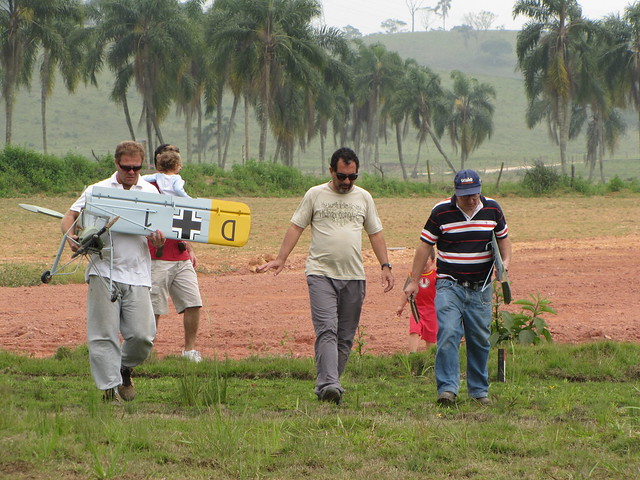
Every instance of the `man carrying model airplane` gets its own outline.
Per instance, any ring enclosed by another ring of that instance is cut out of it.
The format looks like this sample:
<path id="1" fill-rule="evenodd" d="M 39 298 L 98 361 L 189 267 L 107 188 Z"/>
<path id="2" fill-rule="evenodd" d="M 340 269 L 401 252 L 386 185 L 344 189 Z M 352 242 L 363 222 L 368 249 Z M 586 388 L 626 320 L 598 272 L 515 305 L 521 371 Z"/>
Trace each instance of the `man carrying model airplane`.
<path id="1" fill-rule="evenodd" d="M 155 321 L 149 293 L 151 285 L 151 261 L 146 239 L 157 248 L 165 243 L 165 235 L 157 230 L 146 236 L 109 232 L 111 243 L 104 242 L 111 247 L 94 254 L 86 272 L 86 280 L 88 284 L 87 309 L 87 335 L 91 372 L 97 387 L 104 392 L 102 399 L 131 401 L 135 396 L 135 390 L 131 378 L 132 368 L 144 362 L 151 350 L 156 332 Z M 95 186 L 144 192 L 157 193 L 155 188 L 140 177 L 139 172 L 143 165 L 145 156 L 144 147 L 133 141 L 125 141 L 117 145 L 115 152 L 116 172 L 109 178 L 88 187 L 66 213 L 61 223 L 62 233 L 68 233 L 68 242 L 73 252 L 79 249 L 76 227 L 80 227 L 77 221 L 86 203 L 86 196 Z M 104 278 L 110 279 L 116 292 L 115 299 L 105 286 Z M 119 332 L 125 341 L 120 345 Z"/>

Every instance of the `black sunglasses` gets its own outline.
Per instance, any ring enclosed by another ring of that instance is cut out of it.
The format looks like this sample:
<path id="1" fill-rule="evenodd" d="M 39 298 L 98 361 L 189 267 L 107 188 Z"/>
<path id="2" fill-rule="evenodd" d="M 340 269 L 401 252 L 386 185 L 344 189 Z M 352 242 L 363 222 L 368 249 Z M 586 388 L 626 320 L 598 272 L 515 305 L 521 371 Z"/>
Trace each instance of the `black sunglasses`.
<path id="1" fill-rule="evenodd" d="M 343 181 L 347 179 L 347 177 L 350 181 L 354 181 L 358 178 L 358 174 L 355 174 L 357 173 L 352 174 L 336 173 L 336 177 L 341 181 Z"/>
<path id="2" fill-rule="evenodd" d="M 130 171 L 132 170 L 137 172 L 138 171 L 142 169 L 142 165 L 136 166 L 125 166 L 118 164 L 118 165 L 122 170 L 126 171 Z"/>

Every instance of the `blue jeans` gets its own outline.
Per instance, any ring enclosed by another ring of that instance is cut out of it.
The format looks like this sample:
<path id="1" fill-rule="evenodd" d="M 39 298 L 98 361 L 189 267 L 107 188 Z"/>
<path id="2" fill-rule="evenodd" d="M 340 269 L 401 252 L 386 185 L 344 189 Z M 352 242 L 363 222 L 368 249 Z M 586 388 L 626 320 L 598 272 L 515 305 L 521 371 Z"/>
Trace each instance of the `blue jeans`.
<path id="1" fill-rule="evenodd" d="M 488 393 L 488 361 L 490 346 L 489 341 L 493 290 L 491 284 L 483 291 L 466 288 L 449 279 L 437 279 L 435 303 L 438 323 L 437 348 L 435 370 L 438 395 L 445 391 L 458 394 L 460 382 L 459 347 L 463 334 L 466 339 L 467 363 L 467 388 L 469 396 L 475 398 L 486 397 Z"/>

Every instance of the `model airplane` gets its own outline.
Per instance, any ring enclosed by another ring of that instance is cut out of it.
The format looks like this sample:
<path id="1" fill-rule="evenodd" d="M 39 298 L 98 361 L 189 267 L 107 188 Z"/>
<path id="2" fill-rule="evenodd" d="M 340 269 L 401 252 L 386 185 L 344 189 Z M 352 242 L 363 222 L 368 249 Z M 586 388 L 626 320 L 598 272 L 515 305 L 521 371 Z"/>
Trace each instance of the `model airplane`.
<path id="1" fill-rule="evenodd" d="M 242 247 L 248 240 L 250 229 L 250 208 L 244 203 L 219 200 L 178 197 L 159 194 L 94 186 L 86 196 L 85 212 L 94 216 L 109 217 L 120 216 L 121 220 L 111 228 L 113 232 L 142 235 L 146 235 L 159 229 L 167 238 L 220 245 Z"/>
<path id="2" fill-rule="evenodd" d="M 86 204 L 81 214 L 76 221 L 83 227 L 79 234 L 78 249 L 73 255 L 71 261 L 60 266 L 60 258 L 68 240 L 76 241 L 68 234 L 74 230 L 75 224 L 63 236 L 52 268 L 44 272 L 41 277 L 42 283 L 48 283 L 54 275 L 70 274 L 78 269 L 71 271 L 66 267 L 80 257 L 86 257 L 91 268 L 91 254 L 102 255 L 102 249 L 111 249 L 111 232 L 146 236 L 157 230 L 161 231 L 166 238 L 212 244 L 239 247 L 245 245 L 248 240 L 251 220 L 249 207 L 245 203 L 218 200 L 177 197 L 160 194 L 100 187 L 94 187 L 86 193 Z M 40 213 L 59 218 L 65 217 L 62 213 L 42 207 L 20 203 L 21 207 L 33 212 Z M 112 301 L 116 301 L 110 279 L 109 290 L 112 294 Z"/>

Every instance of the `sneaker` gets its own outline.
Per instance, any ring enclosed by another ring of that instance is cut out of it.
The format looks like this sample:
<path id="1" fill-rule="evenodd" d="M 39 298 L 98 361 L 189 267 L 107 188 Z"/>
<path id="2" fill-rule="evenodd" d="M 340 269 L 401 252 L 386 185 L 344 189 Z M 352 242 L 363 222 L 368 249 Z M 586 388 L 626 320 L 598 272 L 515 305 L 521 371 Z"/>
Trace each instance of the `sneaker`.
<path id="1" fill-rule="evenodd" d="M 135 388 L 131 379 L 132 368 L 123 366 L 120 370 L 122 378 L 122 384 L 118 388 L 118 392 L 121 398 L 125 401 L 130 401 L 134 399 L 136 395 Z"/>
<path id="2" fill-rule="evenodd" d="M 484 396 L 486 397 L 481 397 L 473 398 L 474 401 L 482 406 L 489 406 L 493 403 L 491 401 L 488 397 Z"/>
<path id="3" fill-rule="evenodd" d="M 455 405 L 456 401 L 456 396 L 455 394 L 451 392 L 446 391 L 441 393 L 440 393 L 437 398 L 437 402 L 440 406 L 447 407 L 451 407 Z"/>
<path id="4" fill-rule="evenodd" d="M 194 349 L 195 350 L 182 351 L 182 357 L 187 359 L 193 362 L 197 363 L 201 362 L 202 358 L 201 353 L 198 351 Z"/>
<path id="5" fill-rule="evenodd" d="M 341 402 L 342 394 L 338 388 L 334 387 L 326 387 L 321 393 L 319 397 L 320 402 L 321 401 L 334 403 L 338 406 Z"/>
<path id="6" fill-rule="evenodd" d="M 120 397 L 118 393 L 117 388 L 111 388 L 103 391 L 102 401 L 106 403 L 108 403 L 112 402 L 118 404 L 120 403 Z"/>

